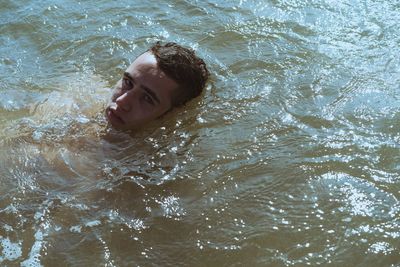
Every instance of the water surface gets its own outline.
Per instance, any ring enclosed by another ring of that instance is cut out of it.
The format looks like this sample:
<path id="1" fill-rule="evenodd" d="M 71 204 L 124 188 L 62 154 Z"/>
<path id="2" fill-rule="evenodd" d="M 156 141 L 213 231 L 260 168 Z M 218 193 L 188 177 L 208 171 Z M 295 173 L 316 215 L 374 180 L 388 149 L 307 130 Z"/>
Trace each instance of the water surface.
<path id="1" fill-rule="evenodd" d="M 175 1 L 151 3 L 143 1 L 108 1 L 86 2 L 49 0 L 37 2 L 24 0 L 15 2 L 2 1 L 0 8 L 0 266 L 297 266 L 312 265 L 335 266 L 399 266 L 400 260 L 400 29 L 400 4 L 396 1 L 317 1 Z M 144 130 L 131 134 L 118 132 L 107 127 L 102 114 L 112 88 L 130 62 L 157 40 L 174 41 L 193 48 L 208 64 L 212 77 L 205 94 L 182 109 L 177 109 Z"/>

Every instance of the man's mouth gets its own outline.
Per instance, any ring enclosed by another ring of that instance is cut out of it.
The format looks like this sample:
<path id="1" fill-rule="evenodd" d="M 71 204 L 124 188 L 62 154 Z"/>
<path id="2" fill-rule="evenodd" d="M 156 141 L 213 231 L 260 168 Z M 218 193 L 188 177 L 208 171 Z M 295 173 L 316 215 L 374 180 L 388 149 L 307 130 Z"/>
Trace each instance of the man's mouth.
<path id="1" fill-rule="evenodd" d="M 108 106 L 106 110 L 106 116 L 109 122 L 114 125 L 115 124 L 120 125 L 125 123 L 122 119 L 116 112 L 115 108 L 111 106 Z"/>

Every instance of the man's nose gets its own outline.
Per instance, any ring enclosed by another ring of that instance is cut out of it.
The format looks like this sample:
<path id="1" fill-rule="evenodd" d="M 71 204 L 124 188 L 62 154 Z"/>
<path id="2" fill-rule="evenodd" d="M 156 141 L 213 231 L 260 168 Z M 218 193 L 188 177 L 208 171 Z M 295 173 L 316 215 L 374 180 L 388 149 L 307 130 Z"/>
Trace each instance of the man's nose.
<path id="1" fill-rule="evenodd" d="M 132 109 L 133 100 L 134 94 L 132 91 L 129 91 L 124 93 L 115 100 L 117 101 L 115 101 L 118 107 L 122 109 L 123 111 L 128 112 Z"/>

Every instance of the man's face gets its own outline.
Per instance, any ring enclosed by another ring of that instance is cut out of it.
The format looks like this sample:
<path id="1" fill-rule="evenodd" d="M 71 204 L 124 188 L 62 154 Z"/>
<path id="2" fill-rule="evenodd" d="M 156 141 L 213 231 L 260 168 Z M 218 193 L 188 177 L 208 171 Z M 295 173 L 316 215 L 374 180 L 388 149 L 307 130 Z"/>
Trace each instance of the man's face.
<path id="1" fill-rule="evenodd" d="M 125 72 L 122 79 L 117 83 L 111 102 L 106 109 L 106 117 L 110 124 L 115 128 L 123 130 L 139 128 L 141 126 L 159 117 L 169 110 L 172 106 L 172 97 L 174 90 L 177 90 L 178 84 L 167 76 L 165 73 L 158 68 L 155 56 L 151 52 L 146 52 L 137 58 L 128 68 Z"/>

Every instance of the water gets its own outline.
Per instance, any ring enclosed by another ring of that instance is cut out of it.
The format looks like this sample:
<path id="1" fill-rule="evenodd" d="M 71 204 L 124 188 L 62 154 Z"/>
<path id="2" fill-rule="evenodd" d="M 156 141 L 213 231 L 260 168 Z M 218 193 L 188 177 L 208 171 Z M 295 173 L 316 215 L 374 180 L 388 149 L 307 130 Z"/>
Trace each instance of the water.
<path id="1" fill-rule="evenodd" d="M 11 266 L 297 266 L 311 265 L 336 266 L 400 266 L 400 29 L 400 3 L 396 1 L 328 1 L 176 1 L 162 2 L 134 1 L 6 1 L 2 0 L 0 7 L 0 265 Z M 174 111 L 142 131 L 130 135 L 107 129 L 102 113 L 112 88 L 129 62 L 157 40 L 178 42 L 191 47 L 208 63 L 212 78 L 204 95 L 183 109 Z"/>

